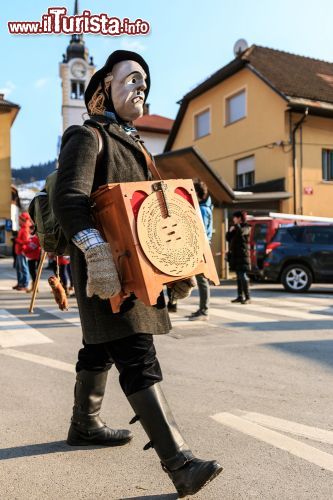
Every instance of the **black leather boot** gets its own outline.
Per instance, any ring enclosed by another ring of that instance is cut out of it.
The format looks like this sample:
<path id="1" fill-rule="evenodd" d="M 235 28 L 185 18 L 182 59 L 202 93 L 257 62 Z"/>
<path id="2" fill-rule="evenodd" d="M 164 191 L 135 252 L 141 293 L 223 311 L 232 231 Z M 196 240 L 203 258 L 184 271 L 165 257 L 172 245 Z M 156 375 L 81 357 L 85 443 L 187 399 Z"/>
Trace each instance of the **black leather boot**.
<path id="1" fill-rule="evenodd" d="M 74 401 L 73 414 L 67 439 L 67 443 L 72 446 L 98 445 L 111 446 L 119 446 L 128 443 L 133 437 L 131 432 L 127 430 L 114 430 L 109 428 L 101 419 L 99 415 L 104 395 L 108 372 L 107 371 L 99 372 L 82 370 L 77 374 L 74 392 Z"/>
<path id="2" fill-rule="evenodd" d="M 232 300 L 231 299 L 231 303 L 242 303 L 244 299 L 243 298 L 243 288 L 241 280 L 237 276 L 237 298 Z"/>
<path id="3" fill-rule="evenodd" d="M 212 480 L 222 471 L 222 467 L 215 461 L 206 461 L 195 458 L 188 446 L 185 442 L 179 430 L 160 386 L 157 382 L 156 384 L 152 386 L 129 396 L 128 399 L 136 415 L 131 422 L 140 421 L 150 440 L 150 442 L 143 449 L 154 448 L 161 461 L 163 470 L 167 472 L 175 487 L 180 498 L 188 495 L 192 495 L 199 491 L 206 484 Z"/>

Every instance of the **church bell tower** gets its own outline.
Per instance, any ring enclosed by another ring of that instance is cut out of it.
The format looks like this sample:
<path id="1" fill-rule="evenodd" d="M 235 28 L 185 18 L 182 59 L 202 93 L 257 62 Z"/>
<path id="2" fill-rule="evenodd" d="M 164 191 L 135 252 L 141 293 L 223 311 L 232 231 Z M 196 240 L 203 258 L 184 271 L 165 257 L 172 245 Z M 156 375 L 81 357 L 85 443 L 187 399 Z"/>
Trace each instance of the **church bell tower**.
<path id="1" fill-rule="evenodd" d="M 63 132 L 71 125 L 81 125 L 84 120 L 82 116 L 86 111 L 84 100 L 84 92 L 91 78 L 95 71 L 95 66 L 93 62 L 93 58 L 89 56 L 88 50 L 85 46 L 83 35 L 73 34 L 65 54 L 63 54 L 63 60 L 59 67 L 60 71 L 60 77 L 62 81 L 62 110 Z M 75 0 L 74 11 L 74 15 L 78 15 L 79 11 L 78 0 Z"/>

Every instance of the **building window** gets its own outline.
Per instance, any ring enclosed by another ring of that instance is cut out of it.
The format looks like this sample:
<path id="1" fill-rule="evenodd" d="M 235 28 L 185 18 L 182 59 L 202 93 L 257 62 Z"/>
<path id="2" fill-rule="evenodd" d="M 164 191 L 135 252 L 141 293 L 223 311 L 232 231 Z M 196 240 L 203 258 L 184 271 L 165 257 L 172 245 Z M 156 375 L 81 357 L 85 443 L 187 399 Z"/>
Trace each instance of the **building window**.
<path id="1" fill-rule="evenodd" d="M 255 157 L 254 155 L 236 161 L 236 189 L 240 189 L 248 187 L 254 185 L 255 181 Z"/>
<path id="2" fill-rule="evenodd" d="M 83 100 L 84 98 L 84 91 L 85 91 L 84 87 L 84 83 L 76 81 L 72 81 L 71 84 L 71 99 Z"/>
<path id="3" fill-rule="evenodd" d="M 246 115 L 246 91 L 242 89 L 242 91 L 226 99 L 226 125 L 233 123 L 245 117 Z"/>
<path id="4" fill-rule="evenodd" d="M 208 109 L 194 116 L 195 122 L 195 139 L 198 139 L 205 136 L 210 134 L 210 110 Z"/>
<path id="5" fill-rule="evenodd" d="M 333 181 L 333 150 L 323 149 L 322 152 L 322 172 L 323 180 L 328 181 Z"/>

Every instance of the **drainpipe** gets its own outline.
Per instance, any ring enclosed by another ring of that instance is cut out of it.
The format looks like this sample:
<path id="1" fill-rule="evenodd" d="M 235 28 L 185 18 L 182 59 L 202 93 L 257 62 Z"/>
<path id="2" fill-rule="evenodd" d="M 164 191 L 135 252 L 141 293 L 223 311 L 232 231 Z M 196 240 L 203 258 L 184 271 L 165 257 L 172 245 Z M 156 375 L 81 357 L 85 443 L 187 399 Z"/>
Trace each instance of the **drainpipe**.
<path id="1" fill-rule="evenodd" d="M 225 245 L 222 254 L 225 260 L 224 259 L 225 270 L 225 274 L 226 275 L 222 276 L 228 280 L 229 278 L 229 265 L 226 259 L 227 251 L 228 253 L 229 245 L 226 239 L 224 234 L 224 239 Z M 222 211 L 224 211 L 225 231 L 225 235 L 228 232 L 229 228 L 229 219 L 228 208 L 226 208 Z"/>
<path id="2" fill-rule="evenodd" d="M 298 213 L 297 212 L 297 200 L 296 179 L 296 169 L 297 165 L 296 158 L 296 133 L 299 127 L 301 126 L 308 114 L 308 106 L 305 110 L 304 114 L 300 120 L 295 124 L 292 130 L 292 151 L 293 173 L 293 185 L 294 207 L 294 214 Z M 301 146 L 302 148 L 302 143 Z"/>
<path id="3" fill-rule="evenodd" d="M 299 162 L 300 170 L 300 191 L 299 189 L 300 195 L 300 214 L 303 215 L 303 128 L 301 125 L 300 130 L 300 158 Z"/>

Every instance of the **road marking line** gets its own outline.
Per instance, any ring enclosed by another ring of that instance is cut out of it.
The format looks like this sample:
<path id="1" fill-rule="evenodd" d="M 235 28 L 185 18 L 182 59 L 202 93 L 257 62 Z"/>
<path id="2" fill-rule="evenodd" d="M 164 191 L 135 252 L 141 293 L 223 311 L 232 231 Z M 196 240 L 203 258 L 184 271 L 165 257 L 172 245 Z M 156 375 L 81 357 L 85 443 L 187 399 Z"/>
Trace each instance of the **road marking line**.
<path id="1" fill-rule="evenodd" d="M 257 424 L 281 431 L 308 438 L 317 441 L 330 444 L 333 444 L 333 432 L 326 430 L 278 418 L 263 414 L 251 412 L 240 411 L 236 413 L 243 418 Z"/>
<path id="2" fill-rule="evenodd" d="M 75 373 L 75 367 L 67 363 L 49 358 L 42 356 L 30 353 L 19 351 L 12 349 L 4 349 L 0 350 L 0 354 L 9 356 L 20 359 L 29 361 L 49 367 L 72 373 Z"/>
<path id="3" fill-rule="evenodd" d="M 0 345 L 5 348 L 48 343 L 52 343 L 53 341 L 34 328 L 19 319 L 4 309 L 0 309 Z"/>
<path id="4" fill-rule="evenodd" d="M 330 303 L 325 304 L 316 299 L 317 300 L 307 303 L 302 301 L 292 300 L 286 300 L 282 299 L 277 302 L 279 304 L 283 303 L 283 307 L 288 307 L 304 309 L 311 310 L 325 310 L 333 308 L 332 303 L 332 299 Z M 253 306 L 258 302 L 267 303 L 272 306 L 272 302 L 275 303 L 271 298 L 265 298 L 254 296 L 253 301 Z M 220 304 L 215 302 L 217 306 Z"/>
<path id="5" fill-rule="evenodd" d="M 59 318 L 75 326 L 81 327 L 80 318 L 78 312 L 69 310 L 70 311 L 60 311 L 59 308 L 55 307 L 39 307 L 37 308 L 48 314 L 50 314 Z"/>
<path id="6" fill-rule="evenodd" d="M 242 418 L 226 412 L 211 416 L 211 418 L 220 423 L 266 443 L 288 452 L 293 455 L 298 457 L 325 469 L 333 472 L 333 456 L 316 448 L 303 443 L 272 430 L 266 428 Z"/>
<path id="7" fill-rule="evenodd" d="M 240 309 L 244 310 L 244 306 L 238 304 L 237 310 L 233 311 L 221 308 L 222 309 L 213 308 L 209 308 L 209 314 L 213 316 L 217 316 L 225 319 L 234 321 L 238 323 L 266 323 L 270 322 L 272 323 L 280 321 L 272 318 L 263 318 L 262 316 L 258 316 L 254 315 L 244 314 Z M 193 306 L 187 305 L 182 305 L 182 308 L 189 309 L 193 309 Z"/>
<path id="8" fill-rule="evenodd" d="M 70 323 L 74 326 L 81 326 L 79 314 L 75 312 L 71 311 L 63 312 L 56 308 L 50 307 L 48 308 L 38 308 L 42 310 L 42 311 L 55 316 L 61 319 Z M 198 327 L 202 327 L 203 322 L 191 322 L 184 318 L 180 316 L 172 316 L 171 321 L 173 327 L 181 328 Z M 214 324 L 207 321 L 207 325 L 213 327 L 217 327 L 219 326 Z"/>
<path id="9" fill-rule="evenodd" d="M 255 304 L 246 305 L 250 310 L 254 310 L 256 312 L 262 312 L 262 313 L 275 315 L 298 319 L 308 320 L 312 321 L 321 320 L 327 320 L 325 321 L 333 320 L 333 315 L 312 314 L 308 312 L 304 311 L 290 310 L 291 309 L 285 310 L 283 309 L 284 303 L 280 303 L 282 308 L 277 307 L 259 306 L 257 308 Z"/>
<path id="10" fill-rule="evenodd" d="M 261 312 L 267 314 L 307 320 L 313 321 L 318 320 L 333 320 L 333 310 L 331 306 L 314 305 L 310 308 L 307 304 L 301 303 L 299 307 L 298 303 L 283 301 L 280 306 L 278 305 L 273 307 L 265 306 L 257 302 L 265 302 L 266 299 L 261 299 L 254 298 L 252 304 L 246 306 L 249 311 Z M 226 303 L 222 303 L 219 307 L 230 307 L 230 304 Z M 317 311 L 321 312 L 324 311 L 328 311 L 328 314 L 316 314 Z M 241 309 L 239 316 L 243 316 Z M 281 306 L 285 307 L 287 309 L 280 309 Z M 298 307 L 302 310 L 296 310 Z M 304 311 L 301 309 L 307 309 Z"/>
<path id="11" fill-rule="evenodd" d="M 189 327 L 192 328 L 199 327 L 202 329 L 203 325 L 215 328 L 219 327 L 220 326 L 210 322 L 209 320 L 205 321 L 189 321 L 189 319 L 181 316 L 173 316 L 169 319 L 171 319 L 172 326 L 175 327 L 179 328 L 180 327 L 185 328 Z"/>

